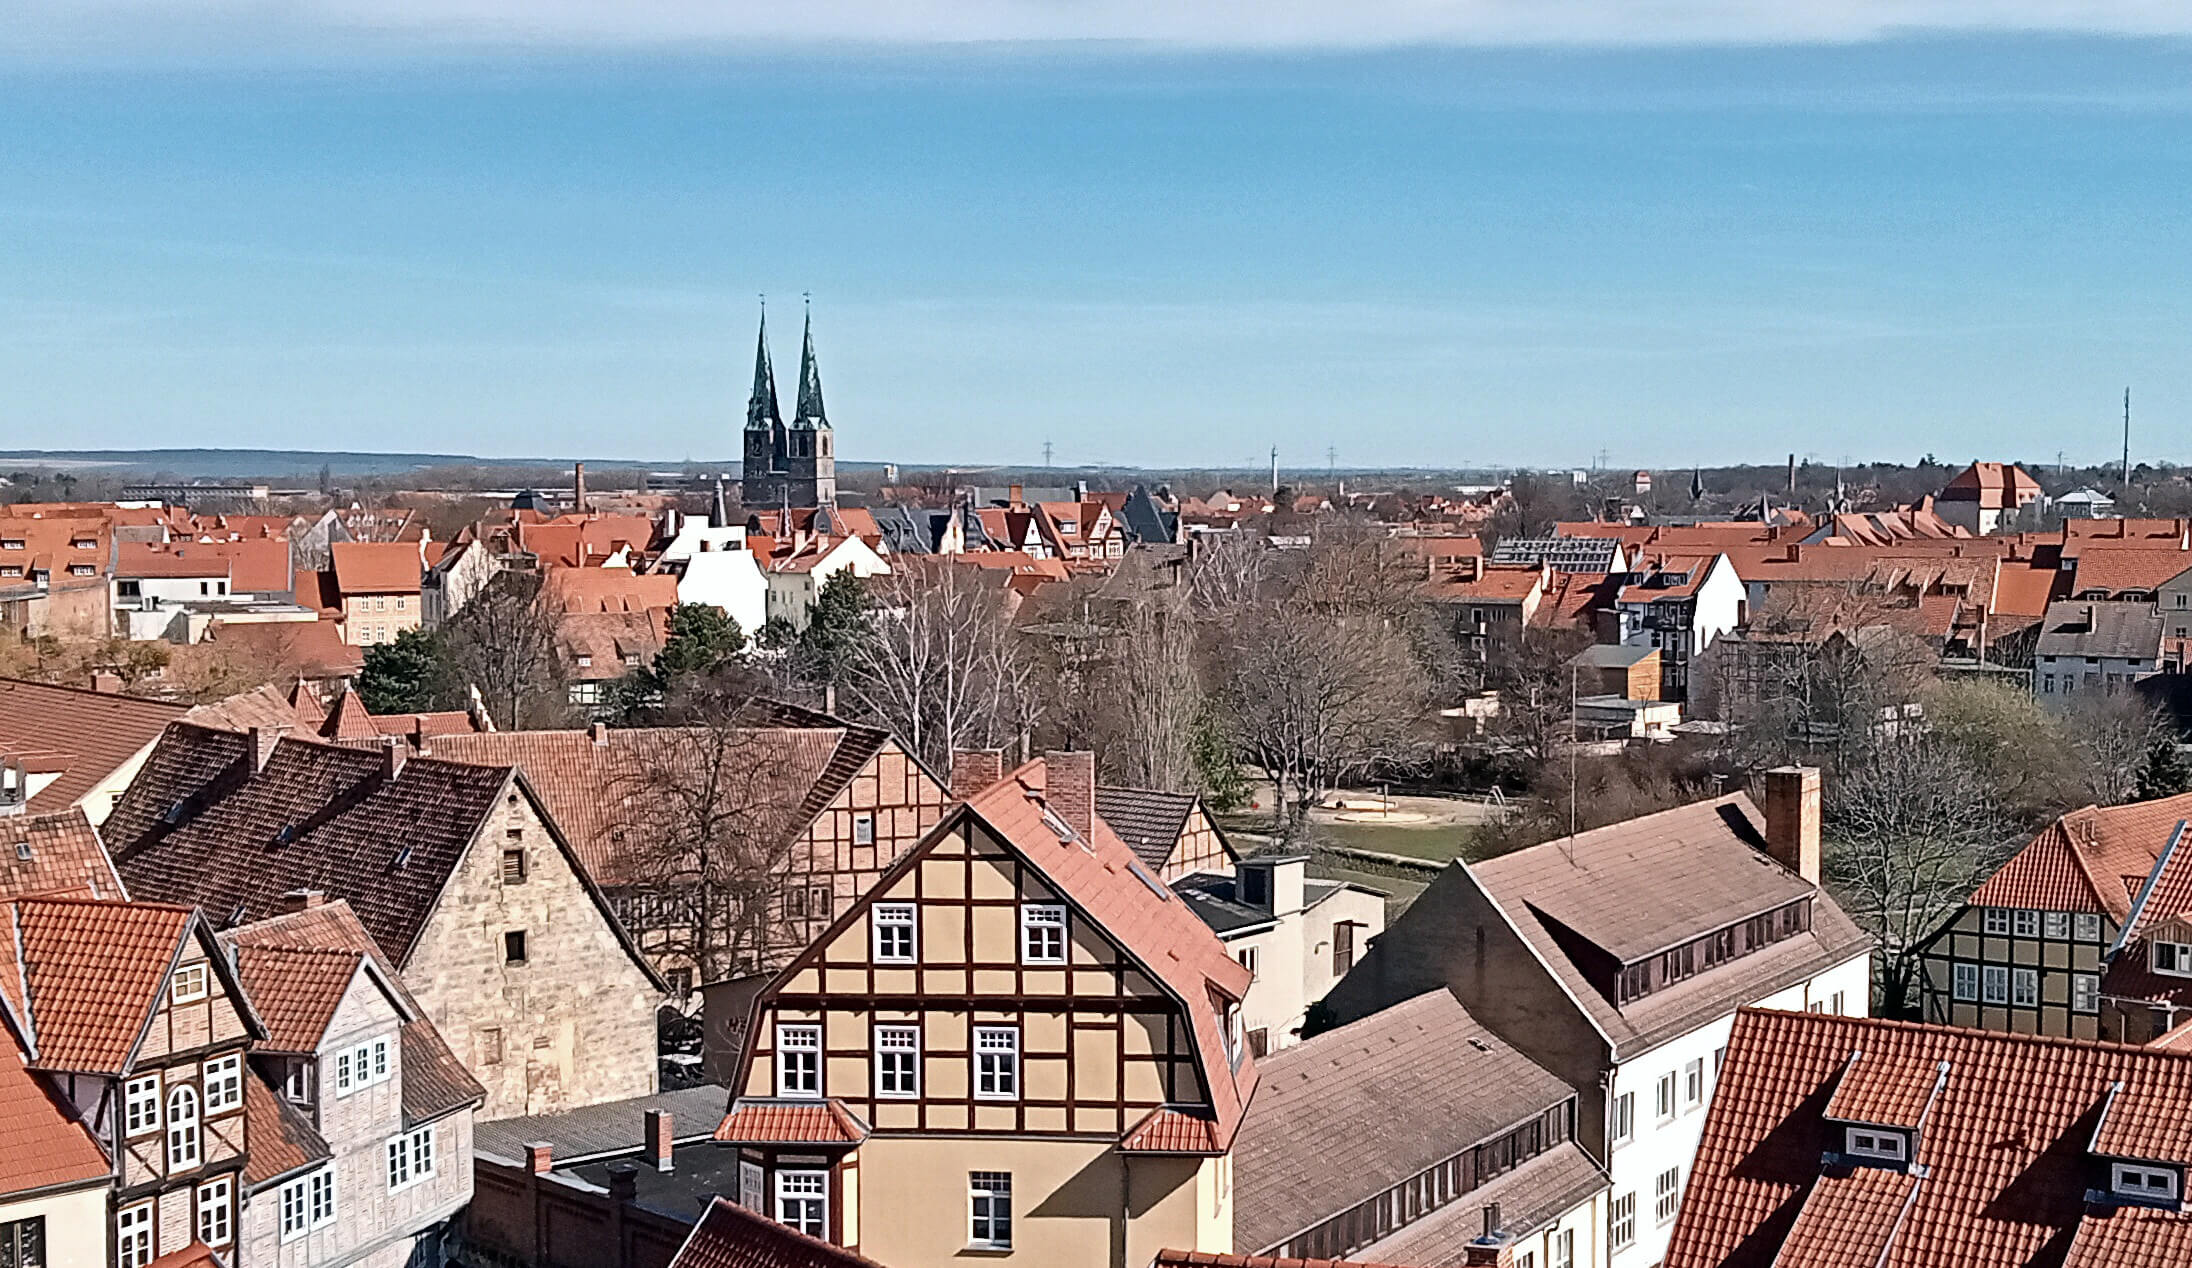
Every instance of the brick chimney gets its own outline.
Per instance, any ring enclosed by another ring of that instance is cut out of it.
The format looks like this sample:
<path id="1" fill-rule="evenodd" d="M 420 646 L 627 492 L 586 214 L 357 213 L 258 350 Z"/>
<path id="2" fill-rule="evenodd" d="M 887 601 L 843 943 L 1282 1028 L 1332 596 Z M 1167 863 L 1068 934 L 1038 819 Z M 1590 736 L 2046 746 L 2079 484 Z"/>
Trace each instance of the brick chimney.
<path id="1" fill-rule="evenodd" d="M 1095 778 L 1093 753 L 1089 751 L 1054 751 L 1045 754 L 1045 799 L 1052 811 L 1084 838 L 1092 835 L 1095 816 Z"/>
<path id="2" fill-rule="evenodd" d="M 574 510 L 582 515 L 588 511 L 585 478 L 585 463 L 574 463 Z"/>
<path id="3" fill-rule="evenodd" d="M 966 800 L 1000 780 L 1003 775 L 1003 752 L 999 749 L 982 750 L 957 750 L 953 751 L 949 779 L 951 796 L 958 800 Z"/>
<path id="4" fill-rule="evenodd" d="M 382 736 L 381 740 L 382 758 L 382 775 L 385 780 L 392 781 L 400 776 L 408 758 L 408 746 L 400 736 Z"/>
<path id="5" fill-rule="evenodd" d="M 326 898 L 325 891 L 311 888 L 301 888 L 286 892 L 281 897 L 281 907 L 284 912 L 299 912 L 315 909 L 324 905 Z"/>
<path id="6" fill-rule="evenodd" d="M 553 1168 L 552 1144 L 548 1142 L 532 1142 L 525 1145 L 526 1165 L 528 1172 L 537 1175 L 547 1175 Z"/>
<path id="7" fill-rule="evenodd" d="M 283 727 L 267 727 L 253 726 L 248 729 L 249 748 L 255 772 L 263 770 L 279 742 L 289 728 Z"/>
<path id="8" fill-rule="evenodd" d="M 674 1170 L 673 1118 L 669 1111 L 652 1109 L 644 1112 L 644 1156 L 658 1172 L 667 1173 Z"/>
<path id="9" fill-rule="evenodd" d="M 1817 767 L 1785 766 L 1765 772 L 1766 847 L 1768 854 L 1811 884 L 1821 883 L 1821 773 Z"/>

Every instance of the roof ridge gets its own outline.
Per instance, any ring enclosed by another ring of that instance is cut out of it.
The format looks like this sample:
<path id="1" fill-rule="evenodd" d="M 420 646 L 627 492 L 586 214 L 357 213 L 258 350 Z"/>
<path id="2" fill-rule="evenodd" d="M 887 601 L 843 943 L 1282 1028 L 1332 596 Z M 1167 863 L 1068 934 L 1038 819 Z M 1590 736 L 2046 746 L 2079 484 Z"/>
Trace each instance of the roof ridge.
<path id="1" fill-rule="evenodd" d="M 25 895 L 10 901 L 17 906 L 34 903 L 105 908 L 122 907 L 159 910 L 192 916 L 198 912 L 197 905 L 145 900 L 104 899 L 56 892 L 51 894 Z"/>
<path id="2" fill-rule="evenodd" d="M 2192 1051 L 2176 1051 L 2120 1041 L 1998 1031 L 1946 1024 L 1877 1017 L 1856 1017 L 1805 1013 L 1746 1005 L 1737 1012 L 1771 1018 L 1825 1018 L 1827 1023 L 1877 1030 L 1897 1030 L 1923 1033 L 1961 1041 L 2064 1048 L 2078 1051 L 2150 1054 L 2192 1061 Z"/>
<path id="3" fill-rule="evenodd" d="M 186 712 L 190 706 L 158 699 L 61 683 L 51 683 L 16 677 L 0 675 L 0 688 L 11 686 L 24 686 L 61 691 L 108 700 L 114 700 L 176 710 L 178 714 Z"/>

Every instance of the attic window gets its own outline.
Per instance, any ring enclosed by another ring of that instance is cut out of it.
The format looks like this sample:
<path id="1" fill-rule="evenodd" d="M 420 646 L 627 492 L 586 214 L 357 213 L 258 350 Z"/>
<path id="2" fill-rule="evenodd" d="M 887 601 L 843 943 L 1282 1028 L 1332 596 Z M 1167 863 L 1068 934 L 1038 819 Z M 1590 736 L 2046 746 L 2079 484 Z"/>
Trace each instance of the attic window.
<path id="1" fill-rule="evenodd" d="M 186 814 L 186 801 L 178 798 L 167 810 L 163 816 L 163 822 L 170 826 L 181 824 Z"/>
<path id="2" fill-rule="evenodd" d="M 1907 1137 L 1898 1131 L 1859 1127 L 1847 1128 L 1845 1152 L 1852 1157 L 1893 1162 L 1907 1162 Z"/>
<path id="3" fill-rule="evenodd" d="M 405 845 L 398 852 L 394 860 L 394 867 L 399 870 L 407 868 L 412 856 L 412 849 L 409 845 Z"/>
<path id="4" fill-rule="evenodd" d="M 19 861 L 30 861 L 33 857 L 33 847 L 28 840 L 17 843 L 16 848 L 16 856 Z"/>
<path id="5" fill-rule="evenodd" d="M 171 1003 L 183 1004 L 205 999 L 208 992 L 207 966 L 202 962 L 179 967 L 171 980 Z"/>
<path id="6" fill-rule="evenodd" d="M 2152 962 L 2155 972 L 2176 976 L 2192 977 L 2192 946 L 2184 943 L 2158 940 L 2152 943 Z"/>
<path id="7" fill-rule="evenodd" d="M 2179 1176 L 2173 1168 L 2118 1162 L 2111 1166 L 2111 1186 L 2113 1194 L 2120 1199 L 2146 1204 L 2174 1206 L 2178 1198 Z"/>

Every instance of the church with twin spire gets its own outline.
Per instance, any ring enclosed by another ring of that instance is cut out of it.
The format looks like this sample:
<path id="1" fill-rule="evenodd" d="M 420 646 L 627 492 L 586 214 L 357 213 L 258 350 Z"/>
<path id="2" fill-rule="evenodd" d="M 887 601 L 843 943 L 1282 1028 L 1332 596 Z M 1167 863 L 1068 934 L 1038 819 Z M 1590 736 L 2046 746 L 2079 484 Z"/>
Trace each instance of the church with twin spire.
<path id="1" fill-rule="evenodd" d="M 766 313 L 763 309 L 752 389 L 748 404 L 743 448 L 742 501 L 747 510 L 836 507 L 834 439 L 824 405 L 812 332 L 811 311 L 807 314 L 794 418 L 788 425 L 783 419 L 776 392 L 766 330 Z"/>

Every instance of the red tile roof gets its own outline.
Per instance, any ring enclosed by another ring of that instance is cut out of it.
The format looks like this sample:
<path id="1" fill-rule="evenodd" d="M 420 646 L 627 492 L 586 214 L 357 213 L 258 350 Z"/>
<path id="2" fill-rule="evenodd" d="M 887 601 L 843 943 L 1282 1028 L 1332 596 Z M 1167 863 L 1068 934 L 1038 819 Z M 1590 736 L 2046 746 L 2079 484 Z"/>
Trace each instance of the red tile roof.
<path id="1" fill-rule="evenodd" d="M 715 1141 L 736 1144 L 788 1144 L 855 1145 L 866 1139 L 870 1129 L 838 1100 L 803 1102 L 743 1097 L 735 1103 L 714 1134 Z"/>
<path id="2" fill-rule="evenodd" d="M 415 542 L 337 542 L 330 547 L 331 574 L 336 592 L 343 596 L 363 594 L 418 594 L 423 570 L 421 552 Z"/>
<path id="3" fill-rule="evenodd" d="M 1356 1260 L 1308 1259 L 1166 1249 L 1158 1252 L 1149 1268 L 1403 1268 L 1403 1266 Z"/>
<path id="4" fill-rule="evenodd" d="M 29 898 L 0 907 L 0 941 L 12 942 L 9 953 L 19 950 L 21 975 L 29 997 L 31 1030 L 38 1067 L 54 1071 L 116 1075 L 124 1071 L 186 939 L 197 927 L 193 909 L 177 905 L 64 898 Z"/>
<path id="5" fill-rule="evenodd" d="M 164 1254 L 149 1261 L 145 1268 L 220 1268 L 220 1261 L 215 1252 L 200 1242 L 194 1241 L 181 1249 Z"/>
<path id="6" fill-rule="evenodd" d="M 99 1145 L 68 1103 L 55 1094 L 45 1079 L 29 1071 L 24 1048 L 7 1022 L 0 1020 L 0 1198 L 25 1192 L 93 1182 L 105 1182 L 113 1168 Z"/>
<path id="7" fill-rule="evenodd" d="M 1452 603 L 1463 602 L 1522 603 L 1542 591 L 1546 585 L 1546 571 L 1536 567 L 1488 567 L 1480 577 L 1472 580 L 1438 579 L 1425 584 L 1425 597 L 1431 601 Z"/>
<path id="8" fill-rule="evenodd" d="M 642 612 L 674 607 L 678 602 L 678 578 L 668 574 L 636 574 L 629 568 L 550 566 L 543 589 L 545 600 L 561 613 Z"/>
<path id="9" fill-rule="evenodd" d="M 1939 496 L 1940 501 L 1976 501 L 1983 507 L 1994 509 L 2016 509 L 2042 494 L 2036 480 L 2015 464 L 1996 462 L 1974 462 L 1947 482 Z"/>
<path id="10" fill-rule="evenodd" d="M 0 817 L 0 901 L 33 896 L 72 896 L 107 899 L 127 897 L 97 834 L 79 808 L 53 814 Z"/>
<path id="11" fill-rule="evenodd" d="M 2180 1213 L 2087 1205 L 2086 1194 L 2097 1182 L 2095 1152 L 2167 1161 L 2192 1161 L 2192 1056 L 2169 1051 L 1911 1023 L 1745 1009 L 1738 1016 L 1665 1263 L 1666 1268 L 1758 1268 L 1861 1263 L 1884 1268 L 1934 1268 L 1939 1265 L 2192 1263 L 2192 1218 Z M 1824 1115 L 1855 1060 L 1857 1069 L 1876 1062 L 1938 1092 L 1925 1110 L 1914 1157 L 1922 1177 L 1875 1167 L 1825 1171 L 1821 1154 L 1842 1144 Z"/>
<path id="12" fill-rule="evenodd" d="M 2192 568 L 2192 552 L 2175 548 L 2153 549 L 2130 547 L 2101 548 L 2095 543 L 2088 543 L 2077 556 L 2069 593 L 2077 596 L 2098 590 L 2112 597 L 2126 594 L 2151 592 Z"/>
<path id="13" fill-rule="evenodd" d="M 1208 1117 L 1187 1113 L 1168 1107 L 1161 1107 L 1150 1112 L 1120 1139 L 1117 1148 L 1122 1153 L 1172 1154 L 1206 1156 L 1222 1155 L 1226 1148 L 1218 1142 L 1215 1122 Z"/>
<path id="14" fill-rule="evenodd" d="M 205 638 L 209 645 L 242 658 L 256 668 L 285 677 L 294 675 L 315 679 L 353 677 L 362 671 L 362 649 L 343 642 L 339 625 L 333 620 L 256 622 L 214 620 Z"/>
<path id="15" fill-rule="evenodd" d="M 2151 873 L 2178 820 L 2192 818 L 2192 793 L 2110 807 L 2089 806 L 2070 812 L 2042 830 L 1974 891 L 1968 902 L 1973 906 L 2104 913 L 2119 922 L 2129 917 L 2132 901 Z"/>
<path id="16" fill-rule="evenodd" d="M 365 960 L 360 952 L 348 949 L 247 946 L 237 949 L 237 974 L 269 1032 L 261 1050 L 295 1054 L 316 1053 L 327 1027 Z"/>
<path id="17" fill-rule="evenodd" d="M 621 548 L 639 552 L 648 548 L 654 533 L 653 521 L 644 516 L 594 515 L 582 516 L 566 515 L 539 523 L 517 522 L 513 527 L 513 541 L 518 550 L 537 555 L 544 564 L 581 568 L 600 563 Z"/>
<path id="18" fill-rule="evenodd" d="M 333 1157 L 331 1149 L 303 1113 L 272 1090 L 254 1070 L 245 1075 L 245 1113 L 249 1154 L 243 1178 L 248 1192 Z"/>
<path id="19" fill-rule="evenodd" d="M 157 740 L 164 727 L 184 714 L 184 706 L 115 694 L 0 677 L 0 752 L 19 757 L 44 756 L 61 774 L 31 798 L 27 807 L 34 813 L 58 812 L 73 806 L 118 769 Z"/>
<path id="20" fill-rule="evenodd" d="M 671 1262 L 669 1268 L 882 1268 L 870 1260 L 843 1248 L 798 1232 L 757 1213 L 748 1211 L 721 1197 L 714 1197 Z"/>

